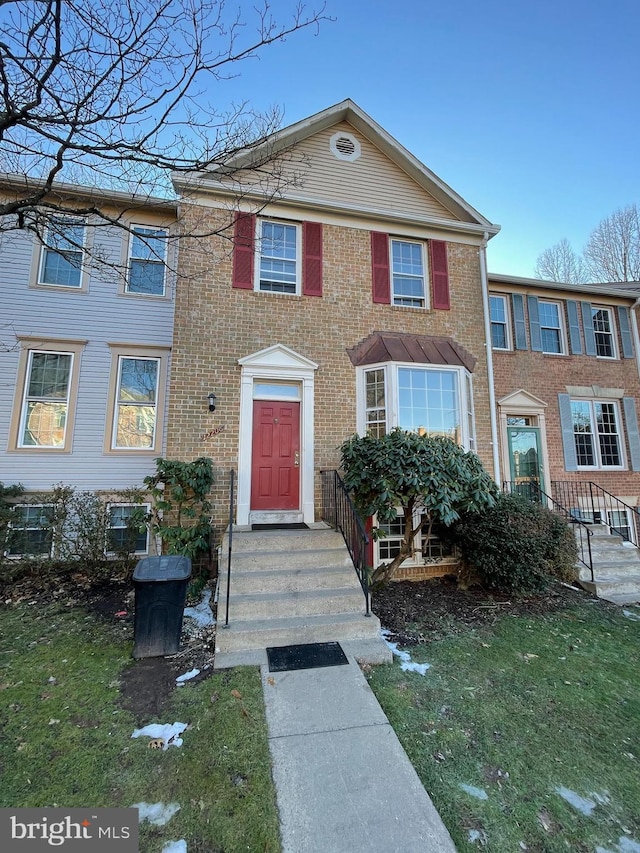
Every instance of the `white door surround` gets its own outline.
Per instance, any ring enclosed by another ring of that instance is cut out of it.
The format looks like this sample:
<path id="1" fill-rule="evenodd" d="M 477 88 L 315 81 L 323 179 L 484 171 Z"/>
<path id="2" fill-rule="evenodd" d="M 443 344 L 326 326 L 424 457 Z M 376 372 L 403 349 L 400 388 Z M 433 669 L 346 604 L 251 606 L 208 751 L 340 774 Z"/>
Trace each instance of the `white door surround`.
<path id="1" fill-rule="evenodd" d="M 252 449 L 254 384 L 256 380 L 261 381 L 299 383 L 301 388 L 300 405 L 300 512 L 305 523 L 313 523 L 315 519 L 314 498 L 314 381 L 317 364 L 282 344 L 276 344 L 238 360 L 242 369 L 241 380 L 238 464 L 238 484 L 236 524 L 245 526 L 250 523 L 251 475 Z"/>

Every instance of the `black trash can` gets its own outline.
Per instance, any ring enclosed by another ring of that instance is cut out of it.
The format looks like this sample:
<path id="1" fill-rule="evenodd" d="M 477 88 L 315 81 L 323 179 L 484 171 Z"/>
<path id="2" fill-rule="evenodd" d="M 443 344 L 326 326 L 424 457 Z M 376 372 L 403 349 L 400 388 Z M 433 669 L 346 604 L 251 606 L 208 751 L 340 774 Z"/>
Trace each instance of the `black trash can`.
<path id="1" fill-rule="evenodd" d="M 191 560 L 183 556 L 157 556 L 140 559 L 133 574 L 135 590 L 134 648 L 133 658 L 155 657 L 173 654 L 179 651 L 183 614 L 188 582 L 191 575 Z"/>

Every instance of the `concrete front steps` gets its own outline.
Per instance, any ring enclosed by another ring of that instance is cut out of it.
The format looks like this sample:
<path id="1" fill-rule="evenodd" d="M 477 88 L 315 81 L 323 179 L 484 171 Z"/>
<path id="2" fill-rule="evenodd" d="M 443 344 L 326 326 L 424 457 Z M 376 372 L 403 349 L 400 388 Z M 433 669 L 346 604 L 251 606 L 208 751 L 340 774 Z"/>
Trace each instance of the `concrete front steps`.
<path id="1" fill-rule="evenodd" d="M 617 534 L 611 534 L 609 527 L 602 524 L 588 525 L 592 533 L 591 542 L 591 549 L 594 572 L 593 582 L 589 570 L 582 565 L 580 569 L 579 582 L 581 586 L 601 598 L 620 605 L 640 602 L 640 553 L 637 548 L 627 543 Z"/>
<path id="2" fill-rule="evenodd" d="M 342 536 L 321 522 L 306 530 L 251 531 L 247 528 L 233 528 L 231 578 L 228 627 L 224 628 L 227 590 L 228 532 L 223 539 L 218 592 L 218 626 L 216 634 L 215 668 L 221 669 L 244 664 L 259 664 L 265 662 L 265 647 L 308 643 L 338 641 L 346 653 L 370 663 L 391 662 L 392 654 L 380 636 L 380 621 L 375 615 L 365 616 L 365 598 Z"/>

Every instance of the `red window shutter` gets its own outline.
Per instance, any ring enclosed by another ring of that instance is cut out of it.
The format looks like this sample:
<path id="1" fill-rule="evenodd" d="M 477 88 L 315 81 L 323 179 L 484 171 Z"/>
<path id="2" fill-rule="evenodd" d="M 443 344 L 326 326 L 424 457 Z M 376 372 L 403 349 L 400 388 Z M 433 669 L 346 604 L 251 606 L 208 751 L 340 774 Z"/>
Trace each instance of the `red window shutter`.
<path id="1" fill-rule="evenodd" d="M 302 289 L 303 295 L 321 297 L 322 293 L 322 247 L 323 231 L 321 223 L 309 222 L 303 222 L 303 252 Z"/>
<path id="2" fill-rule="evenodd" d="M 450 296 L 448 266 L 447 255 L 447 243 L 443 241 L 430 240 L 430 249 L 433 299 L 433 309 L 450 310 Z"/>
<path id="3" fill-rule="evenodd" d="M 232 284 L 233 288 L 253 289 L 254 263 L 254 253 L 255 215 L 237 212 L 236 217 L 234 231 L 233 269 Z"/>
<path id="4" fill-rule="evenodd" d="M 390 304 L 390 280 L 389 259 L 388 234 L 379 232 L 371 232 L 372 277 L 372 294 L 374 303 Z"/>

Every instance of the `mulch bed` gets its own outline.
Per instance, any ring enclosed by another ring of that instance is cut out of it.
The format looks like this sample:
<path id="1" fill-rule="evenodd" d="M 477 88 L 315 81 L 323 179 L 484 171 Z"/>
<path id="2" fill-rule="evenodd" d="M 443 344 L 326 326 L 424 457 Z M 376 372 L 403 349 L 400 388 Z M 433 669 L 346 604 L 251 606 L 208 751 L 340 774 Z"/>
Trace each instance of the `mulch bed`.
<path id="1" fill-rule="evenodd" d="M 372 605 L 383 626 L 392 632 L 394 641 L 402 645 L 412 645 L 428 643 L 477 627 L 490 625 L 506 615 L 521 616 L 534 616 L 566 609 L 573 606 L 579 601 L 592 596 L 580 589 L 553 582 L 546 592 L 530 596 L 508 596 L 474 587 L 466 590 L 458 588 L 455 578 L 445 577 L 419 582 L 403 582 L 393 583 L 374 593 Z"/>

